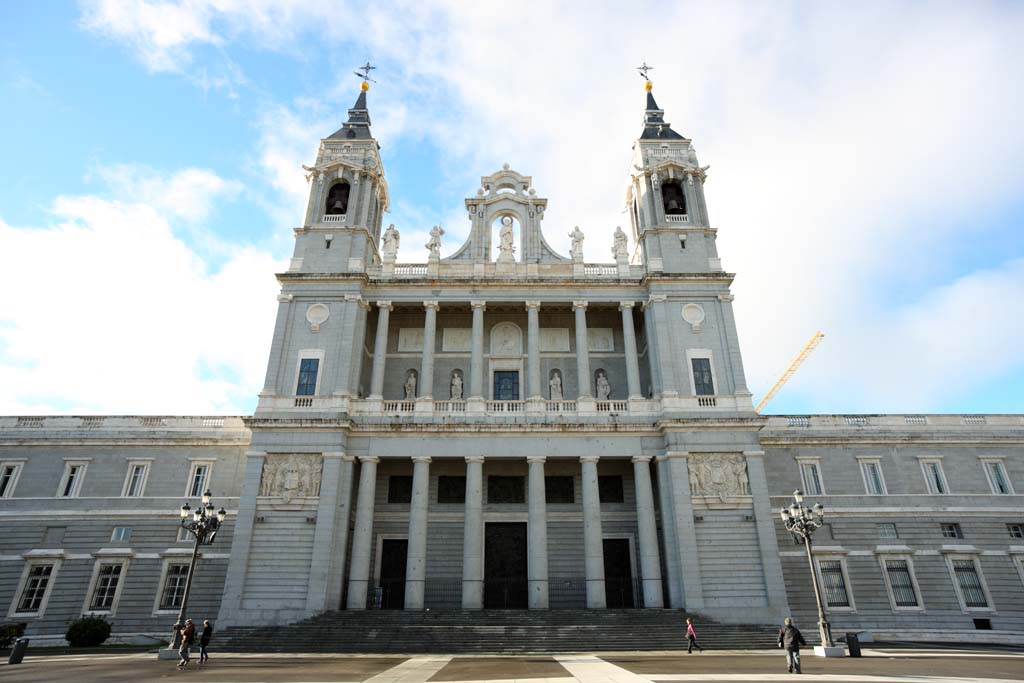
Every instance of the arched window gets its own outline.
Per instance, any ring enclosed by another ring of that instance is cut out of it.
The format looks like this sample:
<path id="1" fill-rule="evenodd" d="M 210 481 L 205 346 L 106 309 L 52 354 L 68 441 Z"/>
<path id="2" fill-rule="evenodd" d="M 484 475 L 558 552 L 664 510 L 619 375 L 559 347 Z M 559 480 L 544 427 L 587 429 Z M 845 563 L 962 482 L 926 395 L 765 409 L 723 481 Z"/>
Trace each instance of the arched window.
<path id="1" fill-rule="evenodd" d="M 676 181 L 662 182 L 662 192 L 663 204 L 666 215 L 683 215 L 687 214 L 686 199 L 680 184 Z"/>
<path id="2" fill-rule="evenodd" d="M 343 215 L 347 213 L 348 203 L 350 191 L 350 185 L 346 182 L 342 181 L 333 185 L 329 191 L 325 207 L 325 215 Z"/>

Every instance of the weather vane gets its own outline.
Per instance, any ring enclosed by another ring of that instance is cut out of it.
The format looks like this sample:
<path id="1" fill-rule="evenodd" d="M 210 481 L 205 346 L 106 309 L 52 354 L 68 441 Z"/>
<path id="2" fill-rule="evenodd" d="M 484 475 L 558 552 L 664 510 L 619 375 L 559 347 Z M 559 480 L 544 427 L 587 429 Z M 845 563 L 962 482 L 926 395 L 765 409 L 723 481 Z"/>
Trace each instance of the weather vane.
<path id="1" fill-rule="evenodd" d="M 649 81 L 648 72 L 654 68 L 647 65 L 645 60 L 641 67 L 637 67 L 637 71 L 639 72 L 646 81 Z"/>
<path id="2" fill-rule="evenodd" d="M 369 76 L 370 71 L 375 70 L 377 67 L 372 66 L 368 60 L 366 64 L 358 68 L 354 73 L 365 82 L 370 81 L 368 82 L 377 82 Z"/>

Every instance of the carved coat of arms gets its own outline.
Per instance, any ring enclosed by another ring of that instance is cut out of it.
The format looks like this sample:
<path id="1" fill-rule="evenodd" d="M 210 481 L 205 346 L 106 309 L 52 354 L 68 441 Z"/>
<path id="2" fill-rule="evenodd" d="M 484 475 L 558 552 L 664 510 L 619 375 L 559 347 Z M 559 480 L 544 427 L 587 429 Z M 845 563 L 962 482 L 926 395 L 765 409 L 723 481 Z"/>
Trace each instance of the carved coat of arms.
<path id="1" fill-rule="evenodd" d="M 296 498 L 318 497 L 322 472 L 322 457 L 317 454 L 272 454 L 267 456 L 263 468 L 259 496 L 278 497 L 287 504 Z"/>
<path id="2" fill-rule="evenodd" d="M 691 495 L 718 497 L 724 501 L 727 497 L 749 495 L 749 484 L 745 457 L 738 454 L 706 454 L 692 455 L 688 460 Z"/>

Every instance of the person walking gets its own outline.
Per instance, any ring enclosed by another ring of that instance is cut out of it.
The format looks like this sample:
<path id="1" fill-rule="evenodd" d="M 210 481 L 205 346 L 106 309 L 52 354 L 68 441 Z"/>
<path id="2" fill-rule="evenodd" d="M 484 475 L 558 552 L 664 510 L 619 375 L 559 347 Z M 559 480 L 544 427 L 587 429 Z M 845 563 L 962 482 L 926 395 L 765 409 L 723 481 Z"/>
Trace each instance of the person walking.
<path id="1" fill-rule="evenodd" d="M 177 667 L 180 670 L 185 669 L 190 661 L 190 646 L 193 644 L 195 635 L 195 627 L 192 619 L 187 619 L 184 626 L 180 629 L 181 641 L 179 648 L 180 661 Z"/>
<path id="2" fill-rule="evenodd" d="M 800 655 L 800 647 L 807 644 L 799 629 L 792 624 L 792 619 L 788 617 L 784 621 L 784 625 L 780 630 L 778 636 L 778 646 L 785 649 L 786 653 L 787 667 L 788 672 L 793 673 L 801 674 Z"/>
<path id="3" fill-rule="evenodd" d="M 199 663 L 204 665 L 208 660 L 208 656 L 207 649 L 212 638 L 213 628 L 209 621 L 204 619 L 202 632 L 200 636 L 200 654 Z"/>
<path id="4" fill-rule="evenodd" d="M 693 648 L 696 646 L 701 654 L 703 651 L 703 647 L 698 642 L 691 618 L 686 619 L 687 626 L 688 654 L 692 653 Z"/>

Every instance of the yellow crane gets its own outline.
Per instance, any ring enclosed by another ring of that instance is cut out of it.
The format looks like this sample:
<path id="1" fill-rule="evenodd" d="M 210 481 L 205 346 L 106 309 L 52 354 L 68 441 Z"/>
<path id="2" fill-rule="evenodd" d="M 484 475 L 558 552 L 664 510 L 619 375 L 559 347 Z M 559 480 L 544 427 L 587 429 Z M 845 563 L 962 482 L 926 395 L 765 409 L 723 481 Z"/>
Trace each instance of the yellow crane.
<path id="1" fill-rule="evenodd" d="M 767 403 L 769 403 L 811 353 L 819 344 L 824 336 L 819 330 L 792 361 L 776 382 L 761 400 L 755 409 L 755 413 L 760 413 Z"/>

